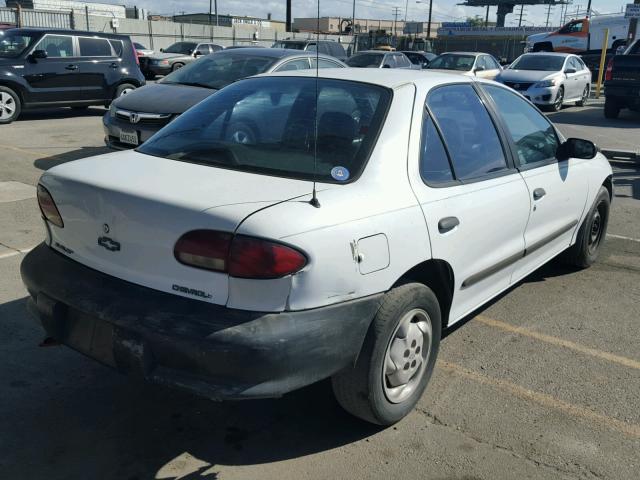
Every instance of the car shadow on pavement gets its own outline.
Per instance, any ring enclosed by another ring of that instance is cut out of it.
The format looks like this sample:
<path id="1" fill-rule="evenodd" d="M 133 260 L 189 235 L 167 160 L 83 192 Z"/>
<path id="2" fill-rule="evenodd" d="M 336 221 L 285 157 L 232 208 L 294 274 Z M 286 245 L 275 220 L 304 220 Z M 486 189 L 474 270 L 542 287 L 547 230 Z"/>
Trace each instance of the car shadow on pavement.
<path id="1" fill-rule="evenodd" d="M 106 146 L 101 147 L 82 147 L 79 149 L 53 155 L 36 159 L 33 163 L 34 166 L 40 170 L 44 171 L 55 166 L 75 160 L 102 154 L 114 152 Z"/>
<path id="2" fill-rule="evenodd" d="M 0 441 L 0 460 L 3 478 L 44 478 L 55 479 L 116 478 L 140 480 L 150 478 L 216 478 L 217 466 L 256 465 L 301 457 L 333 449 L 375 435 L 381 428 L 359 421 L 344 412 L 335 401 L 328 380 L 276 399 L 217 403 L 182 392 L 146 384 L 141 380 L 121 375 L 65 347 L 37 347 L 43 336 L 42 330 L 28 318 L 23 299 L 0 304 L 0 327 L 4 332 L 0 340 L 0 388 L 3 392 L 0 404 L 3 437 Z"/>
<path id="3" fill-rule="evenodd" d="M 51 120 L 65 118 L 86 117 L 102 117 L 107 110 L 103 107 L 99 106 L 98 107 L 78 108 L 59 108 L 33 109 L 23 110 L 17 122 L 24 121 Z"/>
<path id="4" fill-rule="evenodd" d="M 568 108 L 564 109 L 559 112 L 549 113 L 546 114 L 553 123 L 558 124 L 572 125 L 580 127 L 585 126 L 608 128 L 619 128 L 626 129 L 637 128 L 640 123 L 640 113 L 628 110 L 621 111 L 619 119 L 605 119 L 603 108 L 593 107 L 578 108 Z"/>

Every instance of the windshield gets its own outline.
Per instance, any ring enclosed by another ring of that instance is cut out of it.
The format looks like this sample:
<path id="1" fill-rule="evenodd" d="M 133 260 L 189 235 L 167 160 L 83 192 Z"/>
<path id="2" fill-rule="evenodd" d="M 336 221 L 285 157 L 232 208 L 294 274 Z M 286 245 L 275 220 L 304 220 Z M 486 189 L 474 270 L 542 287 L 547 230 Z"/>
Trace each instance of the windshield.
<path id="1" fill-rule="evenodd" d="M 561 71 L 566 57 L 549 55 L 523 55 L 512 64 L 508 69 L 513 70 L 548 71 Z"/>
<path id="2" fill-rule="evenodd" d="M 196 47 L 196 43 L 188 42 L 179 42 L 172 44 L 169 48 L 164 49 L 164 53 L 170 53 L 189 54 L 193 52 Z"/>
<path id="3" fill-rule="evenodd" d="M 262 73 L 269 69 L 278 59 L 274 57 L 242 54 L 238 51 L 234 53 L 220 53 L 204 57 L 199 60 L 179 69 L 160 80 L 160 83 L 173 83 L 188 84 L 217 89 L 221 88 L 240 79 Z"/>
<path id="4" fill-rule="evenodd" d="M 471 55 L 442 54 L 430 62 L 427 68 L 430 69 L 440 69 L 462 71 L 471 71 L 475 61 L 475 56 Z"/>
<path id="5" fill-rule="evenodd" d="M 350 67 L 365 68 L 378 68 L 380 65 L 384 57 L 384 54 L 367 53 L 365 54 L 357 54 L 347 59 L 345 63 Z"/>
<path id="6" fill-rule="evenodd" d="M 241 81 L 231 85 L 206 99 L 180 116 L 142 145 L 137 151 L 145 154 L 217 167 L 308 180 L 316 178 L 322 182 L 339 183 L 358 176 L 363 169 L 375 142 L 391 99 L 391 92 L 383 87 L 341 80 L 309 78 L 305 77 L 260 77 Z M 316 90 L 318 94 L 316 116 Z M 317 150 L 317 162 L 313 157 Z"/>
<path id="7" fill-rule="evenodd" d="M 272 48 L 293 49 L 296 50 L 305 50 L 306 42 L 291 42 L 279 41 L 281 42 L 275 42 L 272 46 Z"/>
<path id="8" fill-rule="evenodd" d="M 0 32 L 0 57 L 7 58 L 15 58 L 21 55 L 30 45 L 37 35 L 36 33 L 32 34 L 21 32 L 13 32 L 10 31 L 6 32 Z"/>

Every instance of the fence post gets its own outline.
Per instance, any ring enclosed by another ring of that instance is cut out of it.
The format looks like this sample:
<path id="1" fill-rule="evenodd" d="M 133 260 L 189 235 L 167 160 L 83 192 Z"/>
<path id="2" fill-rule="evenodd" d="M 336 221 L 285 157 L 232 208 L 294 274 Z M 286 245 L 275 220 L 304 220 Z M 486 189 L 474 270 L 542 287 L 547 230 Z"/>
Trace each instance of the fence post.
<path id="1" fill-rule="evenodd" d="M 75 16 L 74 10 L 71 10 L 70 15 L 70 29 L 74 30 L 76 29 L 76 25 Z"/>
<path id="2" fill-rule="evenodd" d="M 22 26 L 22 13 L 21 11 L 22 9 L 20 4 L 18 4 L 16 10 L 16 26 L 19 28 L 23 27 Z"/>
<path id="3" fill-rule="evenodd" d="M 89 31 L 90 29 L 89 9 L 88 5 L 85 5 L 86 24 L 86 30 Z"/>
<path id="4" fill-rule="evenodd" d="M 153 39 L 154 39 L 153 35 L 152 22 L 150 18 L 148 21 L 148 31 L 149 35 L 150 47 L 153 51 L 154 49 L 154 43 Z"/>

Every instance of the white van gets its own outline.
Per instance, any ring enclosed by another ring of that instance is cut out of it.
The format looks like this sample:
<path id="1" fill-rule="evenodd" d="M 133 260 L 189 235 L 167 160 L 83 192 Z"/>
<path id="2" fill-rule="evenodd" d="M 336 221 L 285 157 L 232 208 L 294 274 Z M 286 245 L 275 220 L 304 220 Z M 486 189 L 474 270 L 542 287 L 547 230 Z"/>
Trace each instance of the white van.
<path id="1" fill-rule="evenodd" d="M 607 47 L 615 50 L 626 43 L 630 23 L 629 19 L 625 19 L 624 14 L 617 14 L 613 15 L 602 15 L 574 20 L 554 32 L 537 34 L 527 37 L 526 52 L 554 52 L 581 53 L 592 50 L 601 50 L 604 40 L 605 30 L 609 28 L 609 38 Z"/>

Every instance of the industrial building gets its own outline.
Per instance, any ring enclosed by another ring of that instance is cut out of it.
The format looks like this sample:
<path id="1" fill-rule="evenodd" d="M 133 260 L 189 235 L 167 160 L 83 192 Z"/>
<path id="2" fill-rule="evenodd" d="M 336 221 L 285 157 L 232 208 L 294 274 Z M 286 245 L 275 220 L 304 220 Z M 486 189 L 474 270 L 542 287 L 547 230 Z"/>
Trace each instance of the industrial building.
<path id="1" fill-rule="evenodd" d="M 72 1 L 66 0 L 6 0 L 6 6 L 10 8 L 16 8 L 19 6 L 24 9 L 31 9 L 57 11 L 73 11 L 83 15 L 88 11 L 89 15 L 104 16 L 115 18 L 127 18 L 126 6 L 101 3 Z"/>
<path id="2" fill-rule="evenodd" d="M 215 25 L 229 27 L 239 25 L 251 25 L 262 28 L 270 28 L 280 32 L 286 32 L 286 22 L 271 19 L 269 14 L 268 19 L 264 19 L 256 17 L 218 14 L 220 15 L 204 13 L 195 13 L 193 14 L 174 15 L 172 18 L 173 22 L 183 23 Z"/>
<path id="3" fill-rule="evenodd" d="M 346 27 L 351 24 L 351 18 L 333 17 L 322 17 L 318 19 L 314 17 L 308 18 L 295 18 L 292 26 L 294 31 L 305 32 L 316 32 L 319 28 L 319 33 L 330 34 L 339 34 L 344 32 Z M 361 19 L 356 19 L 356 32 L 363 33 L 378 31 L 385 31 L 392 34 L 402 35 L 405 27 L 405 22 L 401 20 Z M 441 24 L 440 22 L 431 22 L 431 36 L 434 37 Z M 423 32 L 427 31 L 427 22 L 423 22 Z M 406 23 L 414 25 L 422 22 L 408 22 Z"/>

